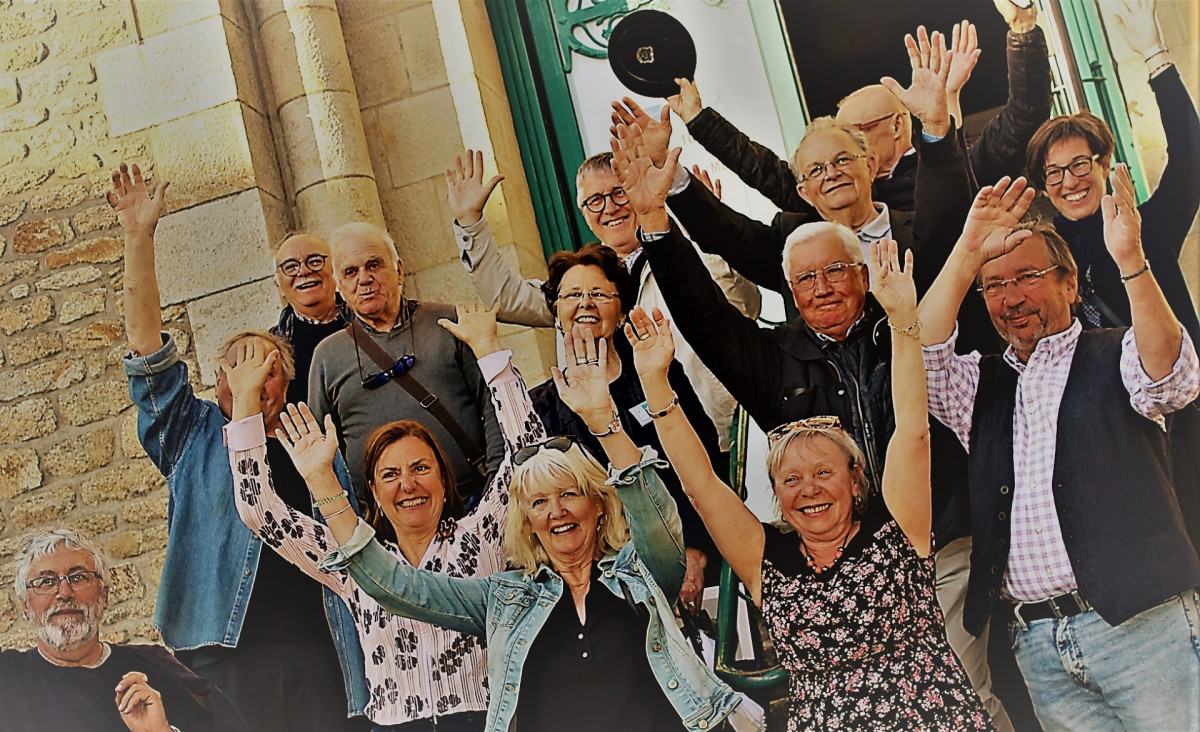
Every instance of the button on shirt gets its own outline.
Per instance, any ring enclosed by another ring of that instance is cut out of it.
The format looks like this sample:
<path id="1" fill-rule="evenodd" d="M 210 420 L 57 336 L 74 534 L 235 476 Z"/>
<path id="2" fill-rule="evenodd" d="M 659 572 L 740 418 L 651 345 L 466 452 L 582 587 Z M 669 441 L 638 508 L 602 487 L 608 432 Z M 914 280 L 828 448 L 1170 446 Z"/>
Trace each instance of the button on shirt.
<path id="1" fill-rule="evenodd" d="M 1075 319 L 1067 330 L 1039 340 L 1027 363 L 1021 363 L 1010 346 L 1003 355 L 1005 362 L 1019 373 L 1014 418 L 1014 490 L 1011 514 L 1011 542 L 1004 587 L 1007 594 L 1016 601 L 1035 602 L 1078 589 L 1061 532 L 1053 492 L 1053 482 L 1059 410 L 1082 325 Z M 930 413 L 954 431 L 968 452 L 974 402 L 979 380 L 980 354 L 956 355 L 953 348 L 958 335 L 957 328 L 946 343 L 924 348 Z M 1182 349 L 1171 373 L 1154 383 L 1142 369 L 1132 328 L 1122 339 L 1121 376 L 1134 410 L 1165 428 L 1164 415 L 1191 402 L 1200 390 L 1200 369 L 1191 340 L 1184 331 Z"/>

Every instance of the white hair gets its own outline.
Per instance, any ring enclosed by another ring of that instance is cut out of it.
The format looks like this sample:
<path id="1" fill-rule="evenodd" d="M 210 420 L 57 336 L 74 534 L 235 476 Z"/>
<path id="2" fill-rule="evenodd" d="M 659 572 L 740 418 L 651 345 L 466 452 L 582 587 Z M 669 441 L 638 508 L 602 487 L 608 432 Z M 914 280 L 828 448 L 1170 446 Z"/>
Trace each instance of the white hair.
<path id="1" fill-rule="evenodd" d="M 336 262 L 339 245 L 342 241 L 351 238 L 367 238 L 384 244 L 392 257 L 393 263 L 401 262 L 395 242 L 385 229 L 366 222 L 352 222 L 336 228 L 328 237 L 328 241 L 333 257 Z"/>
<path id="2" fill-rule="evenodd" d="M 835 236 L 842 244 L 850 263 L 863 264 L 864 260 L 861 243 L 855 233 L 843 224 L 825 221 L 801 224 L 786 239 L 783 251 L 782 266 L 785 277 L 790 283 L 792 274 L 789 270 L 792 252 L 797 247 L 824 236 Z"/>
<path id="3" fill-rule="evenodd" d="M 102 554 L 90 540 L 77 532 L 65 527 L 29 533 L 23 537 L 14 560 L 15 571 L 14 588 L 20 603 L 23 607 L 29 594 L 26 585 L 31 567 L 36 561 L 56 553 L 62 545 L 68 550 L 85 552 L 91 555 L 95 564 L 95 570 L 100 574 L 103 584 L 107 587 L 110 582 L 109 570 Z"/>

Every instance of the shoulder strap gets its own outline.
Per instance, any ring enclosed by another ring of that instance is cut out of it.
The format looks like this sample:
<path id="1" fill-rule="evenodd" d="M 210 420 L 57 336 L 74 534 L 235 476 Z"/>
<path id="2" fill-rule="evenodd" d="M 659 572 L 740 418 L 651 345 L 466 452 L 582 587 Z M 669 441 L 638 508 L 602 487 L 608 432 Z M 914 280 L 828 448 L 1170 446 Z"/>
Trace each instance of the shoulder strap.
<path id="1" fill-rule="evenodd" d="M 402 387 L 427 411 L 438 420 L 481 476 L 486 476 L 486 450 L 475 442 L 462 427 L 442 402 L 419 382 L 410 371 L 398 376 L 393 375 L 391 381 Z M 354 331 L 358 328 L 356 318 L 351 318 L 345 330 L 352 336 L 352 340 L 384 371 L 391 369 L 393 360 L 370 336 L 358 330 L 358 338 Z"/>

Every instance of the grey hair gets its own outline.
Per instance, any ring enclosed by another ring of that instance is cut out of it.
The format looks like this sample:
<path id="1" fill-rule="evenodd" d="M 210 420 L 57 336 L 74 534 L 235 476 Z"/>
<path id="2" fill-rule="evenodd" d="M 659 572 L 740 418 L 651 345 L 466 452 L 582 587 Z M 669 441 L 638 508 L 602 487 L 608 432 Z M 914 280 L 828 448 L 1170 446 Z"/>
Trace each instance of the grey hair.
<path id="1" fill-rule="evenodd" d="M 103 555 L 91 540 L 76 531 L 63 527 L 32 532 L 22 537 L 14 562 L 15 571 L 14 588 L 19 603 L 24 606 L 28 596 L 26 584 L 31 567 L 36 561 L 56 553 L 61 546 L 65 546 L 68 550 L 85 552 L 91 555 L 104 586 L 108 587 L 110 583 L 109 569 Z"/>
<path id="2" fill-rule="evenodd" d="M 839 130 L 846 133 L 853 141 L 862 155 L 871 157 L 872 153 L 865 134 L 855 126 L 838 120 L 832 116 L 822 116 L 812 120 L 807 127 L 804 135 L 793 154 L 789 163 L 795 175 L 801 175 L 799 153 L 805 139 L 815 132 L 826 130 Z"/>
<path id="3" fill-rule="evenodd" d="M 331 232 L 327 240 L 334 258 L 336 262 L 339 244 L 344 240 L 354 237 L 358 237 L 370 239 L 383 243 L 391 254 L 394 263 L 402 262 L 393 239 L 386 230 L 376 225 L 365 222 L 353 222 L 342 225 Z"/>
<path id="4" fill-rule="evenodd" d="M 289 383 L 295 378 L 296 372 L 294 350 L 291 342 L 282 336 L 269 331 L 253 330 L 245 330 L 237 333 L 226 338 L 218 349 L 216 357 L 218 374 L 220 371 L 220 363 L 234 345 L 245 339 L 254 338 L 264 341 L 276 349 L 280 355 L 279 365 L 284 379 Z"/>
<path id="5" fill-rule="evenodd" d="M 817 221 L 803 224 L 797 227 L 786 239 L 782 257 L 782 266 L 785 279 L 790 282 L 792 274 L 789 270 L 790 256 L 794 249 L 822 236 L 834 236 L 841 242 L 847 256 L 852 263 L 862 264 L 864 260 L 861 243 L 855 233 L 843 224 L 825 221 Z"/>
<path id="6" fill-rule="evenodd" d="M 578 167 L 576 178 L 576 204 L 581 206 L 583 202 L 582 189 L 583 178 L 587 175 L 606 172 L 613 173 L 613 154 L 610 150 L 589 157 Z"/>

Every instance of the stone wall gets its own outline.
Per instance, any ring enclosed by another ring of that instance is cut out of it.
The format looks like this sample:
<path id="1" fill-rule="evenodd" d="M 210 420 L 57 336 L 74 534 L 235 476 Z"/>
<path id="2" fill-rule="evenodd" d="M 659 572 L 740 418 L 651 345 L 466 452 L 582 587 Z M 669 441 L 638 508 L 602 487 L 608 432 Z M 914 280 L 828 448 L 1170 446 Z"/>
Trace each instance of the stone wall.
<path id="1" fill-rule="evenodd" d="M 0 647 L 28 647 L 33 637 L 11 594 L 11 559 L 19 537 L 31 528 L 64 523 L 94 536 L 110 555 L 115 575 L 104 636 L 112 640 L 157 639 L 151 621 L 166 538 L 166 483 L 141 449 L 120 358 L 125 349 L 122 315 L 122 243 L 115 217 L 102 198 L 110 170 L 122 160 L 139 163 L 153 178 L 171 180 L 167 210 L 157 232 L 157 263 L 165 325 L 178 343 L 200 396 L 211 396 L 213 350 L 231 331 L 273 324 L 280 302 L 272 281 L 271 248 L 289 229 L 304 228 L 322 234 L 348 220 L 365 219 L 389 226 L 405 261 L 410 293 L 430 300 L 474 299 L 455 257 L 441 171 L 466 142 L 480 149 L 510 177 L 487 210 L 506 253 L 532 276 L 545 271 L 483 3 L 390 0 L 0 0 L 0 583 Z M 511 328 L 504 333 L 532 384 L 546 377 L 554 339 Z"/>

